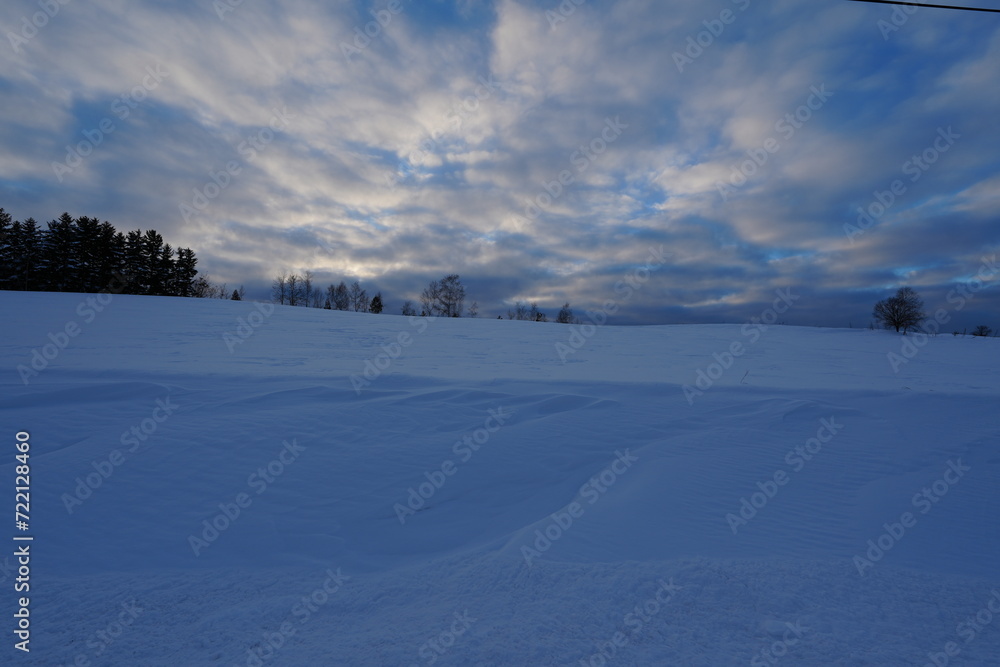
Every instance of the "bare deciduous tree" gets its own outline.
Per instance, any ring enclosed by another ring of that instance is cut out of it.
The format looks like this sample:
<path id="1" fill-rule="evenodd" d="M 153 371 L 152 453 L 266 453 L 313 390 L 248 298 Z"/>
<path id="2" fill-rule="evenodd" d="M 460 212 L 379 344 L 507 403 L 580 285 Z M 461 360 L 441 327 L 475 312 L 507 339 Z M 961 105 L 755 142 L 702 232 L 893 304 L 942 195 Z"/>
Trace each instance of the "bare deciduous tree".
<path id="1" fill-rule="evenodd" d="M 287 282 L 288 278 L 286 273 L 284 271 L 275 278 L 272 284 L 272 300 L 282 305 L 286 304 L 287 298 Z"/>
<path id="2" fill-rule="evenodd" d="M 287 292 L 289 305 L 294 306 L 300 305 L 302 301 L 303 289 L 302 277 L 296 274 L 293 274 L 287 277 Z"/>
<path id="3" fill-rule="evenodd" d="M 306 270 L 302 277 L 302 286 L 303 298 L 305 306 L 308 307 L 313 303 L 313 288 L 312 284 L 314 276 L 312 270 Z"/>
<path id="4" fill-rule="evenodd" d="M 885 328 L 894 328 L 896 332 L 902 331 L 904 336 L 909 329 L 916 328 L 926 317 L 923 311 L 923 302 L 915 291 L 909 287 L 901 287 L 894 296 L 877 302 L 874 308 L 873 317 Z"/>
<path id="5" fill-rule="evenodd" d="M 351 302 L 347 286 L 342 280 L 337 287 L 331 284 L 327 289 L 327 297 L 333 309 L 346 311 L 349 310 Z"/>
<path id="6" fill-rule="evenodd" d="M 525 303 L 520 301 L 516 301 L 513 308 L 508 310 L 507 314 L 509 320 L 530 320 L 530 307 Z"/>
<path id="7" fill-rule="evenodd" d="M 574 322 L 574 318 L 573 313 L 568 302 L 566 302 L 560 310 L 557 316 L 556 322 L 563 324 L 570 324 Z"/>
<path id="8" fill-rule="evenodd" d="M 360 285 L 359 281 L 354 281 L 350 287 L 348 292 L 351 306 L 355 312 L 367 312 L 369 303 L 366 291 Z"/>
<path id="9" fill-rule="evenodd" d="M 430 316 L 449 317 L 461 317 L 465 295 L 465 287 L 461 284 L 459 275 L 453 273 L 438 281 L 432 281 L 423 291 L 421 295 L 421 303 L 423 307 L 423 312 Z"/>

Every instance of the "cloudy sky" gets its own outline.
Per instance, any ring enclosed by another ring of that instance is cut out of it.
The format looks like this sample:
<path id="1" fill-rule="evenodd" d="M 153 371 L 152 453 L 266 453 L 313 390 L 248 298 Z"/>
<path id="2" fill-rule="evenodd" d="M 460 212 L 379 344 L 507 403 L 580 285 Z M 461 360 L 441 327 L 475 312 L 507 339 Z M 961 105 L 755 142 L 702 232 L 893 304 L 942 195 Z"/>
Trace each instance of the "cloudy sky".
<path id="1" fill-rule="evenodd" d="M 904 283 L 918 288 L 929 310 L 946 309 L 956 328 L 984 323 L 1000 328 L 1000 271 L 983 264 L 1000 246 L 1000 15 L 827 0 L 448 0 L 183 0 L 142 4 L 123 0 L 9 0 L 0 9 L 0 96 L 0 204 L 16 218 L 53 219 L 64 211 L 106 219 L 121 229 L 155 228 L 173 245 L 194 248 L 203 273 L 263 299 L 276 272 L 314 270 L 322 284 L 351 278 L 385 294 L 392 313 L 431 279 L 458 272 L 484 315 L 503 313 L 514 300 L 536 301 L 552 313 L 567 299 L 579 310 L 618 301 L 620 323 L 741 322 L 760 313 L 783 287 L 799 297 L 783 319 L 791 324 L 868 325 L 872 303 Z M 619 284 L 649 264 L 649 278 L 628 294 Z M 994 287 L 956 296 L 977 273 Z M 979 7 L 1000 7 L 997 0 L 977 0 Z"/>

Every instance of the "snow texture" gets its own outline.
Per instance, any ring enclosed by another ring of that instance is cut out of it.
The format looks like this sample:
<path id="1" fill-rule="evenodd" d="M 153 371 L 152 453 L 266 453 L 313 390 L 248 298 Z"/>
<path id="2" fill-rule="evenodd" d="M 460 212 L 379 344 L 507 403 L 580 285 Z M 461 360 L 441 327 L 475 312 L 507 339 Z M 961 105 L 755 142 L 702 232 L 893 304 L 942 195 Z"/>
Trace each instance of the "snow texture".
<path id="1" fill-rule="evenodd" d="M 0 347 L 0 430 L 6 443 L 0 475 L 13 514 L 14 433 L 30 431 L 32 500 L 31 653 L 13 649 L 13 545 L 1 559 L 4 664 L 105 666 L 244 665 L 1000 665 L 1000 417 L 1000 341 L 943 335 L 925 338 L 870 331 L 728 325 L 587 328 L 493 320 L 429 320 L 204 300 L 115 296 L 99 311 L 81 294 L 0 293 L 6 321 Z M 24 385 L 17 366 L 31 367 L 33 350 L 55 356 Z M 77 336 L 60 338 L 70 322 L 80 327 Z M 894 373 L 888 353 L 906 359 Z"/>

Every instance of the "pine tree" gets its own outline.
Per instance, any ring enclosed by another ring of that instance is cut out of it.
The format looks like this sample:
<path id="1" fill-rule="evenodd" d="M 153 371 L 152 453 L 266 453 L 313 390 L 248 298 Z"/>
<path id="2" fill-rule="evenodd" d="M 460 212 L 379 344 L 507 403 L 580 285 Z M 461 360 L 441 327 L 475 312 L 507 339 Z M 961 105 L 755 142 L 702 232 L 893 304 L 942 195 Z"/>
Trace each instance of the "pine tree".
<path id="1" fill-rule="evenodd" d="M 74 291 L 86 292 L 90 293 L 98 291 L 107 285 L 99 283 L 99 275 L 104 249 L 102 245 L 101 225 L 98 219 L 84 216 L 77 219 L 75 225 L 75 240 L 77 259 L 77 272 Z"/>
<path id="2" fill-rule="evenodd" d="M 172 258 L 164 258 L 165 249 L 162 236 L 154 230 L 147 230 L 142 238 L 141 252 L 146 280 L 144 294 L 155 295 L 164 295 L 165 288 L 169 273 L 169 268 L 172 268 Z M 166 268 L 167 273 L 163 273 Z"/>
<path id="3" fill-rule="evenodd" d="M 102 222 L 99 228 L 97 245 L 98 249 L 97 266 L 92 284 L 93 289 L 87 291 L 97 291 L 113 288 L 119 292 L 123 287 L 120 280 L 123 271 L 124 261 L 125 235 L 119 232 L 108 222 Z"/>
<path id="4" fill-rule="evenodd" d="M 23 222 L 15 222 L 11 231 L 11 243 L 13 254 L 13 270 L 12 281 L 13 289 L 24 291 L 35 291 L 43 289 L 39 279 L 42 262 L 41 251 L 42 233 L 35 218 L 30 217 Z"/>
<path id="5" fill-rule="evenodd" d="M 0 208 L 0 289 L 11 289 L 13 270 L 13 255 L 11 243 L 12 239 L 11 233 L 12 227 L 12 217 L 2 208 Z"/>
<path id="6" fill-rule="evenodd" d="M 146 294 L 148 290 L 147 286 L 146 265 L 144 255 L 143 235 L 141 230 L 132 230 L 125 235 L 124 254 L 122 268 L 122 272 L 126 280 L 126 285 L 123 291 L 127 294 Z"/>
<path id="7" fill-rule="evenodd" d="M 193 251 L 188 248 L 179 248 L 177 258 L 174 264 L 174 284 L 176 296 L 189 297 L 193 295 L 194 282 L 198 273 L 196 268 L 197 260 Z"/>
<path id="8" fill-rule="evenodd" d="M 33 289 L 63 292 L 76 290 L 76 280 L 75 221 L 68 213 L 63 213 L 58 220 L 54 220 L 47 223 L 48 230 L 40 236 L 40 260 L 38 264 L 38 283 Z"/>

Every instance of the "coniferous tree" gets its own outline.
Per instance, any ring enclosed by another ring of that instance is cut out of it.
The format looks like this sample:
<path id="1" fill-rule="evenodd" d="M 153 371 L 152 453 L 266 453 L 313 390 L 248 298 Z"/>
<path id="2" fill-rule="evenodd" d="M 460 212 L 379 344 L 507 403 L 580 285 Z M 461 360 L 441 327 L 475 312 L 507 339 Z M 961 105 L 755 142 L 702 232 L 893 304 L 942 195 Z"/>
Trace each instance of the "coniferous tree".
<path id="1" fill-rule="evenodd" d="M 75 226 L 77 257 L 77 272 L 74 291 L 85 292 L 96 292 L 103 288 L 108 283 L 102 284 L 98 281 L 102 260 L 101 225 L 99 219 L 82 216 L 75 221 Z"/>
<path id="2" fill-rule="evenodd" d="M 12 229 L 13 224 L 12 217 L 2 208 L 0 208 L 0 289 L 11 289 L 13 272 Z"/>
<path id="3" fill-rule="evenodd" d="M 146 274 L 146 267 L 143 250 L 144 249 L 143 238 L 141 230 L 134 230 L 128 232 L 125 237 L 123 264 L 122 272 L 126 282 L 123 293 L 130 294 L 146 294 L 147 279 Z"/>
<path id="4" fill-rule="evenodd" d="M 142 294 L 164 294 L 164 280 L 160 273 L 163 251 L 163 237 L 153 230 L 147 230 L 141 239 L 141 255 L 145 279 Z"/>
<path id="5" fill-rule="evenodd" d="M 174 268 L 174 287 L 176 296 L 188 297 L 192 295 L 193 284 L 198 273 L 196 268 L 197 260 L 193 251 L 188 248 L 178 248 L 178 256 Z"/>
<path id="6" fill-rule="evenodd" d="M 380 291 L 373 297 L 369 306 L 369 312 L 376 314 L 380 314 L 383 310 L 384 307 Z"/>
<path id="7" fill-rule="evenodd" d="M 40 269 L 39 274 L 40 282 L 34 289 L 63 292 L 76 290 L 77 263 L 75 221 L 68 213 L 63 213 L 58 220 L 47 222 L 48 230 L 41 236 L 40 251 Z"/>
<path id="8" fill-rule="evenodd" d="M 25 291 L 35 291 L 43 289 L 40 278 L 42 266 L 42 233 L 35 218 L 30 217 L 23 222 L 15 222 L 12 228 L 12 244 L 14 248 L 12 265 L 14 269 L 13 281 L 14 289 Z"/>
<path id="9" fill-rule="evenodd" d="M 10 217 L 0 208 L 0 289 L 95 292 L 105 289 L 134 294 L 190 296 L 197 271 L 195 254 L 189 249 L 179 249 L 175 260 L 174 251 L 157 232 L 136 230 L 123 235 L 109 223 L 85 216 L 75 219 L 67 213 L 48 223 L 45 230 L 41 230 L 33 218 L 10 224 Z"/>
<path id="10" fill-rule="evenodd" d="M 153 274 L 157 279 L 153 281 L 157 288 L 150 293 L 175 296 L 177 291 L 173 278 L 173 271 L 175 264 L 173 256 L 174 252 L 173 248 L 168 244 L 164 244 L 158 253 Z"/>

